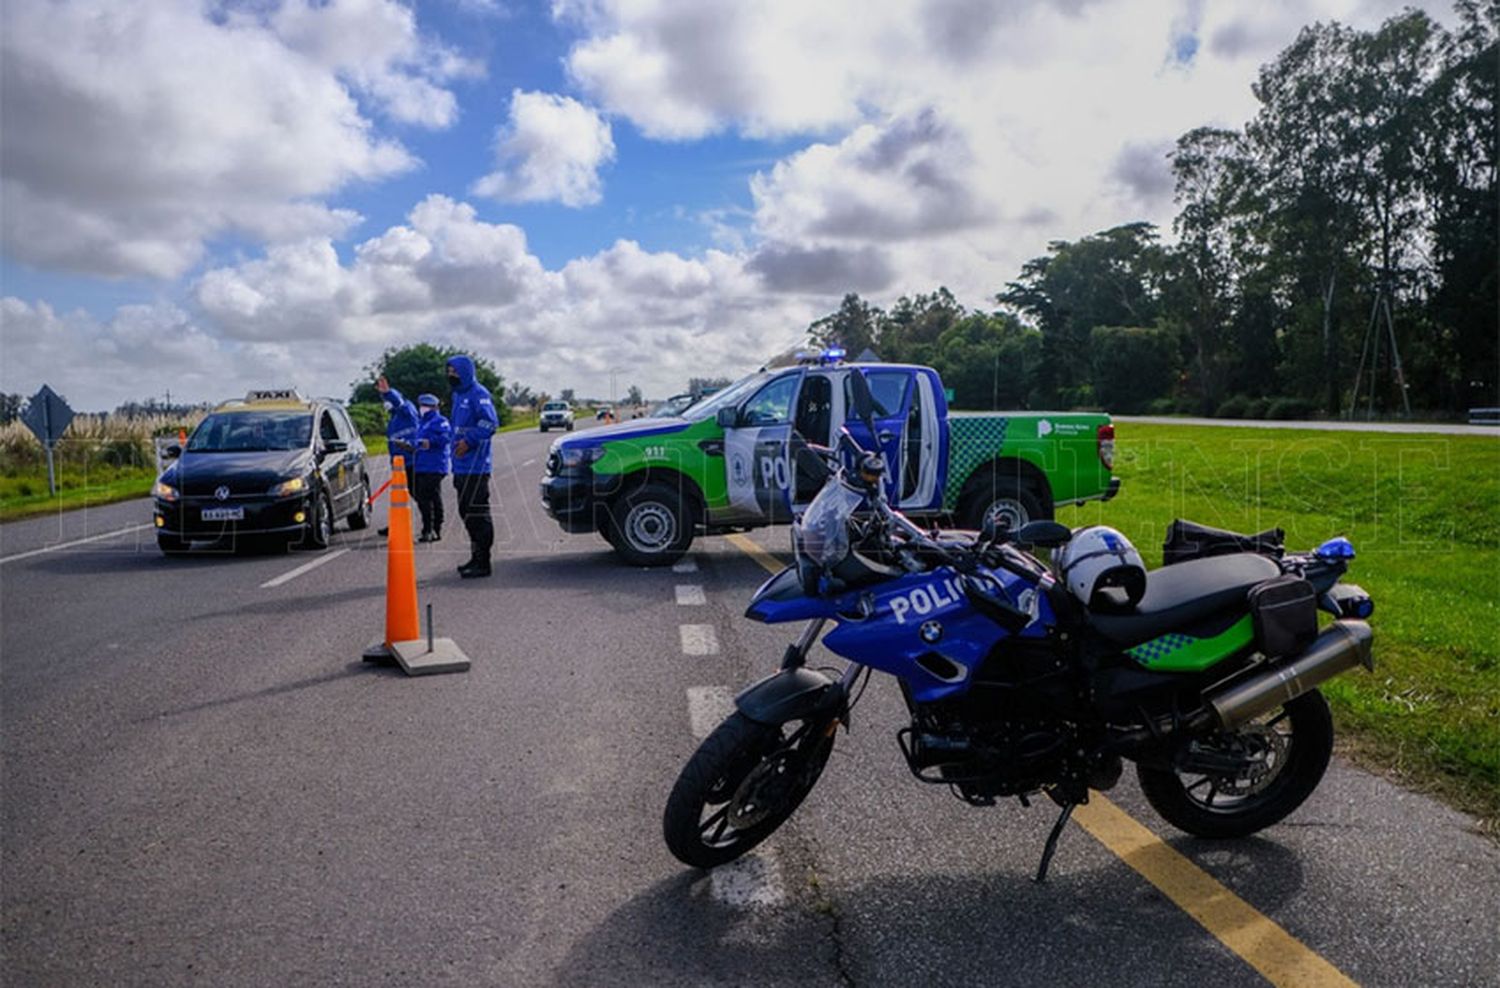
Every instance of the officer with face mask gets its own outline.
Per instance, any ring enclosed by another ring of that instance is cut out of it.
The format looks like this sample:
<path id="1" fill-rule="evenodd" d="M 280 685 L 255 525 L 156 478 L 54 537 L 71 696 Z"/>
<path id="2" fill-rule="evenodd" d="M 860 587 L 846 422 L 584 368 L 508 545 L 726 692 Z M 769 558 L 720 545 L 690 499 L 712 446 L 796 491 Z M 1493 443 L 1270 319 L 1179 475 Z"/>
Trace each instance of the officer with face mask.
<path id="1" fill-rule="evenodd" d="M 431 542 L 440 540 L 444 514 L 440 484 L 449 471 L 451 428 L 449 421 L 439 410 L 439 400 L 435 395 L 424 393 L 419 396 L 417 403 L 421 419 L 416 435 L 415 470 L 413 477 L 414 497 L 420 513 L 422 526 L 418 542 Z"/>
<path id="2" fill-rule="evenodd" d="M 490 512 L 491 437 L 498 427 L 498 416 L 489 392 L 477 379 L 473 360 L 464 354 L 448 358 L 446 372 L 452 393 L 451 422 L 454 443 L 452 449 L 452 468 L 459 512 L 471 541 L 471 559 L 457 569 L 462 578 L 488 577 L 491 573 L 491 553 L 493 542 L 493 525 Z"/>

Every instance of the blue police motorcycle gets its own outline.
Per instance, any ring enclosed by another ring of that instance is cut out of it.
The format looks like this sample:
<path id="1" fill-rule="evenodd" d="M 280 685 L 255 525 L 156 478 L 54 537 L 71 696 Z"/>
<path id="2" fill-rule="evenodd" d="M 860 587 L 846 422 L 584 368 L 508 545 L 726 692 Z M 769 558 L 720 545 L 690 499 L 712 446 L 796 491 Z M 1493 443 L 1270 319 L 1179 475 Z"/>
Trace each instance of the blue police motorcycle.
<path id="1" fill-rule="evenodd" d="M 1359 664 L 1373 670 L 1370 597 L 1356 586 L 1339 582 L 1354 551 L 1345 539 L 1333 539 L 1309 554 L 1286 554 L 1269 538 L 1194 528 L 1201 551 L 1151 573 L 1139 600 L 1079 600 L 1034 552 L 1064 546 L 1074 533 L 1053 521 L 1032 522 L 1018 530 L 943 534 L 918 527 L 885 502 L 881 456 L 861 449 L 845 429 L 836 451 L 804 445 L 797 464 L 824 483 L 792 531 L 796 562 L 757 589 L 746 616 L 765 623 L 808 622 L 773 674 L 738 694 L 735 711 L 707 737 L 682 769 L 664 812 L 664 837 L 673 856 L 693 867 L 710 868 L 743 856 L 786 821 L 816 784 L 873 671 L 895 676 L 911 716 L 896 736 L 911 772 L 918 781 L 942 785 L 973 806 L 1044 794 L 1062 809 L 1044 847 L 1036 879 L 1041 882 L 1072 809 L 1117 783 L 1125 760 L 1134 761 L 1143 792 L 1155 810 L 1179 829 L 1204 837 L 1243 837 L 1278 822 L 1302 803 L 1322 779 L 1334 742 L 1328 707 L 1315 686 Z M 808 654 L 821 635 L 824 647 L 850 662 L 837 677 L 808 667 Z M 856 410 L 874 433 L 868 387 L 858 373 L 852 377 Z M 1318 608 L 1336 619 L 1320 634 Z"/>

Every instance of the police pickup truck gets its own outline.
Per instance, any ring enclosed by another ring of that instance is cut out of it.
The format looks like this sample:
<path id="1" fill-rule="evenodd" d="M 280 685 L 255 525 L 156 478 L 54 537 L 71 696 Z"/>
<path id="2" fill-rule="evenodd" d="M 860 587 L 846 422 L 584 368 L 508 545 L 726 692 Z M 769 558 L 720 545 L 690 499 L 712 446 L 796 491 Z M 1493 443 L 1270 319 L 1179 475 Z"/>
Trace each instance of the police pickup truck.
<path id="1" fill-rule="evenodd" d="M 1052 516 L 1054 504 L 1114 497 L 1120 481 L 1113 477 L 1114 428 L 1108 415 L 1084 413 L 949 413 L 940 375 L 929 367 L 892 364 L 844 364 L 835 353 L 791 368 L 762 370 L 684 409 L 676 417 L 633 420 L 558 439 L 551 447 L 540 488 L 544 509 L 569 533 L 598 531 L 628 563 L 649 566 L 673 563 L 688 549 L 697 534 L 716 534 L 791 521 L 817 493 L 818 483 L 796 469 L 795 449 L 802 442 L 832 446 L 842 425 L 866 448 L 879 447 L 888 462 L 889 501 L 911 517 L 952 520 L 962 527 L 979 528 L 988 517 L 1012 527 Z M 876 404 L 874 437 L 854 413 L 850 375 L 857 369 L 865 375 Z"/>

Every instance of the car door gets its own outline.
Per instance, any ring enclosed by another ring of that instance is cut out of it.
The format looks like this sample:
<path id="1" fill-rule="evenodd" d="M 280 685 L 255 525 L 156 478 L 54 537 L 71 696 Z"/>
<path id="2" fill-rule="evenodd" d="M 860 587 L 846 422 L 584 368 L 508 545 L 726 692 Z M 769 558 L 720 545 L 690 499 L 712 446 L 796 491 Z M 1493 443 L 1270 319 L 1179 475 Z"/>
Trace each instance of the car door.
<path id="1" fill-rule="evenodd" d="M 898 507 L 915 512 L 936 511 L 940 506 L 939 473 L 940 425 L 937 396 L 932 376 L 927 373 L 916 373 L 907 402 L 907 411 L 901 439 Z"/>
<path id="2" fill-rule="evenodd" d="M 349 484 L 346 458 L 347 450 L 338 450 L 329 446 L 346 440 L 339 432 L 338 426 L 330 409 L 324 408 L 318 414 L 317 467 L 323 478 L 324 490 L 328 492 L 335 515 L 341 513 L 345 505 Z"/>
<path id="3" fill-rule="evenodd" d="M 886 491 L 890 504 L 900 504 L 903 443 L 916 374 L 912 368 L 881 367 L 877 368 L 850 368 L 849 373 L 862 370 L 869 385 L 874 404 L 874 420 L 876 434 L 873 438 L 854 410 L 853 392 L 850 375 L 845 375 L 843 387 L 843 423 L 861 447 L 868 450 L 878 449 L 887 464 Z"/>
<path id="4" fill-rule="evenodd" d="M 814 370 L 806 374 L 795 401 L 788 455 L 792 478 L 791 503 L 793 511 L 798 513 L 817 495 L 822 485 L 818 479 L 800 467 L 797 451 L 803 444 L 812 444 L 827 447 L 834 446 L 835 392 L 833 379 L 828 372 Z"/>
<path id="5" fill-rule="evenodd" d="M 772 522 L 789 520 L 791 516 L 792 477 L 788 449 L 794 408 L 804 372 L 800 369 L 770 379 L 737 409 L 736 426 L 725 428 L 726 479 L 732 517 L 738 521 Z"/>
<path id="6" fill-rule="evenodd" d="M 364 467 L 365 452 L 362 441 L 344 409 L 334 405 L 331 410 L 337 431 L 346 444 L 346 450 L 342 453 L 343 467 L 343 488 L 346 501 L 342 509 L 350 513 L 357 507 L 356 500 L 364 496 L 362 483 L 365 476 Z"/>

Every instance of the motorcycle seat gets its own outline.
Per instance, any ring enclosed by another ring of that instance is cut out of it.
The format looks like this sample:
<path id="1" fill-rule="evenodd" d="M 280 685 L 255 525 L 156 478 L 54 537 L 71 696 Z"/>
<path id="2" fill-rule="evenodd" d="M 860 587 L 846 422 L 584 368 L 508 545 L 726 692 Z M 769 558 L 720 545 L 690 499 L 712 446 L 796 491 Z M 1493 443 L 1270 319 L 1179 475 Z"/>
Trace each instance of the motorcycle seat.
<path id="1" fill-rule="evenodd" d="M 1260 555 L 1246 553 L 1186 561 L 1152 571 L 1148 574 L 1145 593 L 1134 607 L 1091 609 L 1087 618 L 1093 628 L 1106 639 L 1125 648 L 1136 645 L 1245 603 L 1248 591 L 1258 584 L 1279 575 L 1282 569 L 1275 561 Z"/>

